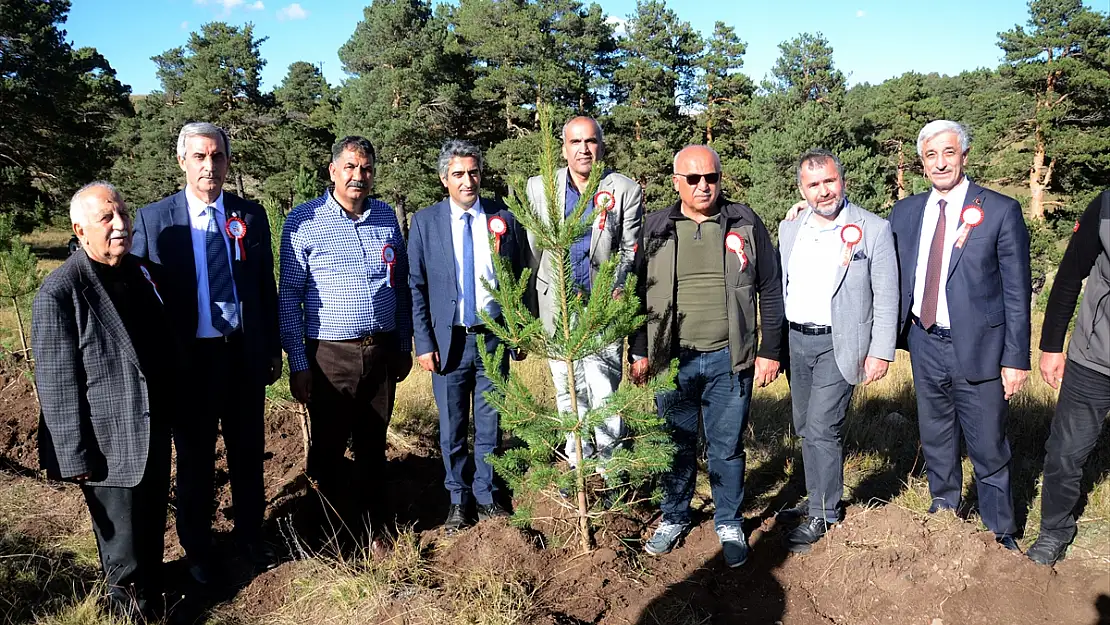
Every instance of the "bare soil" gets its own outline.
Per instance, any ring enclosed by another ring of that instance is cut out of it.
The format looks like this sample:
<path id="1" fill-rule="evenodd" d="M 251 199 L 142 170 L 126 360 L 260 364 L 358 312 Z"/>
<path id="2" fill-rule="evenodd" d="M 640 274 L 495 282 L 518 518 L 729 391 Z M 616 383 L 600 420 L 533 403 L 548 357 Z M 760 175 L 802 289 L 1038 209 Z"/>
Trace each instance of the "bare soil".
<path id="1" fill-rule="evenodd" d="M 992 536 L 951 515 L 923 515 L 893 506 L 848 508 L 845 521 L 833 529 L 807 556 L 791 555 L 781 545 L 782 530 L 773 517 L 749 519 L 752 554 L 745 567 L 727 569 L 711 521 L 703 521 L 673 553 L 653 559 L 639 552 L 639 542 L 650 533 L 654 521 L 649 510 L 612 520 L 597 533 L 598 549 L 586 555 L 574 555 L 574 542 L 556 506 L 544 513 L 554 517 L 527 533 L 500 521 L 488 521 L 448 539 L 438 528 L 448 506 L 442 487 L 443 466 L 430 443 L 390 450 L 386 490 L 399 524 L 413 527 L 429 546 L 430 567 L 443 580 L 477 569 L 488 569 L 526 585 L 533 597 L 532 623 L 544 625 L 643 625 L 730 624 L 842 625 L 873 624 L 925 625 L 1110 624 L 1110 565 L 1100 560 L 1065 560 L 1054 569 L 1040 567 L 994 543 Z M 228 605 L 243 623 L 279 610 L 302 563 L 295 560 L 301 540 L 311 540 L 318 497 L 302 473 L 303 447 L 299 412 L 281 407 L 268 413 L 266 473 L 271 540 L 286 547 L 292 560 L 244 585 Z M 0 489 L 33 480 L 41 508 L 76 509 L 82 504 L 79 491 L 71 486 L 47 486 L 36 477 L 38 412 L 27 376 L 9 366 L 0 375 Z M 231 529 L 233 510 L 221 451 L 216 529 L 224 533 Z M 168 519 L 167 558 L 180 558 L 171 515 Z M 44 528 L 30 522 L 8 527 L 31 536 Z"/>

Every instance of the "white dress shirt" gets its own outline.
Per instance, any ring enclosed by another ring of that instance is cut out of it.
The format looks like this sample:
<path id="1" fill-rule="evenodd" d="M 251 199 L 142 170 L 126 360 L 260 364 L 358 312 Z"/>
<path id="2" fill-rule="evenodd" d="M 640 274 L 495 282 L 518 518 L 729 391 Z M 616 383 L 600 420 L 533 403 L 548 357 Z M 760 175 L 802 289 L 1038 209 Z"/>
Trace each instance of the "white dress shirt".
<path id="1" fill-rule="evenodd" d="M 960 183 L 943 197 L 934 188 L 926 202 L 922 221 L 915 275 L 912 312 L 916 316 L 920 317 L 928 267 L 929 253 L 939 214 L 939 200 L 943 199 L 947 202 L 945 210 L 945 234 L 942 255 L 941 272 L 935 324 L 943 328 L 950 328 L 951 324 L 947 304 L 946 285 L 952 251 L 958 236 L 958 228 L 970 181 L 965 176 Z"/>
<path id="2" fill-rule="evenodd" d="M 218 338 L 224 335 L 214 327 L 212 321 L 208 277 L 206 239 L 209 222 L 208 204 L 194 195 L 188 185 L 185 190 L 191 227 L 191 240 L 196 274 L 197 290 L 198 320 L 196 338 Z M 225 231 L 226 219 L 222 191 L 214 203 L 218 229 L 227 247 L 229 268 L 232 267 L 231 251 Z M 233 291 L 238 302 L 237 291 L 233 282 Z"/>
<path id="3" fill-rule="evenodd" d="M 785 313 L 788 320 L 800 324 L 811 323 L 824 326 L 831 326 L 831 300 L 836 288 L 836 277 L 842 260 L 843 244 L 840 231 L 846 222 L 846 211 L 842 209 L 832 224 L 826 225 L 814 218 L 811 210 L 800 227 L 792 249 L 787 271 L 787 279 L 785 299 Z"/>
<path id="4" fill-rule="evenodd" d="M 449 199 L 451 216 L 451 228 L 458 293 L 458 302 L 453 325 L 462 325 L 464 305 L 468 305 L 463 300 L 464 287 L 463 258 L 463 241 L 465 226 L 464 214 L 470 214 L 472 218 L 472 233 L 475 269 L 475 287 L 476 311 L 484 310 L 493 317 L 500 315 L 500 308 L 490 295 L 481 281 L 484 276 L 491 286 L 497 285 L 493 267 L 487 220 L 478 200 L 468 209 L 464 209 Z"/>

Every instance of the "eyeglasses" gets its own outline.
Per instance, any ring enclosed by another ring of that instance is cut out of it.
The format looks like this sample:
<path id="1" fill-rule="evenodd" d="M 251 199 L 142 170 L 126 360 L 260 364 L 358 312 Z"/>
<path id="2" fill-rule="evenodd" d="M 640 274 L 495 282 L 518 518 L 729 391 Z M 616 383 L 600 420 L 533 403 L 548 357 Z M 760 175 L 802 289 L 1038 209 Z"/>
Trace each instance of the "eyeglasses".
<path id="1" fill-rule="evenodd" d="M 701 174 L 681 174 L 675 173 L 674 176 L 681 177 L 685 179 L 688 185 L 693 186 L 698 186 L 703 178 L 703 176 L 708 185 L 713 185 L 719 182 L 721 174 L 720 172 L 711 172 L 713 173 Z"/>

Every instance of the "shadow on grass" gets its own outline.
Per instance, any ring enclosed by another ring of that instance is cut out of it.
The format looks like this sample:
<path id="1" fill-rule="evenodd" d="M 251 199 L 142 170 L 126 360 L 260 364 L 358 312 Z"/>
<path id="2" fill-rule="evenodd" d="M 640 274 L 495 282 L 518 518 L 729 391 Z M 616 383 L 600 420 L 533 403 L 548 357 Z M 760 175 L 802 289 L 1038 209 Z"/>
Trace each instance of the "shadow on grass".
<path id="1" fill-rule="evenodd" d="M 95 589 L 100 579 L 99 570 L 79 561 L 77 555 L 28 536 L 12 532 L 9 527 L 0 526 L 0 617 L 2 625 L 18 625 L 34 623 L 43 615 L 56 612 L 83 599 Z"/>

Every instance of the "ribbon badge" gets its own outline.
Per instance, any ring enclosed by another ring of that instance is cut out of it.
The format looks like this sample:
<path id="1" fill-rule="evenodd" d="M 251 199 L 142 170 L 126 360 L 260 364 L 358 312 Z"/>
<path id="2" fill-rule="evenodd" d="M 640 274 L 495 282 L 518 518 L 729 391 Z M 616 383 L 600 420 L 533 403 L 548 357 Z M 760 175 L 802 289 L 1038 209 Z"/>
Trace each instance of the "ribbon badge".
<path id="1" fill-rule="evenodd" d="M 495 238 L 494 246 L 494 252 L 499 254 L 500 252 L 501 237 L 507 232 L 507 225 L 504 219 L 499 216 L 494 216 L 489 218 L 488 223 L 488 228 Z"/>
<path id="2" fill-rule="evenodd" d="M 383 247 L 382 254 L 382 258 L 387 267 L 387 278 L 388 284 L 392 289 L 394 286 L 394 267 L 396 260 L 396 255 L 393 246 L 387 243 Z"/>
<path id="3" fill-rule="evenodd" d="M 164 302 L 158 290 L 156 283 L 154 282 L 150 273 L 146 266 L 140 264 L 140 270 L 144 277 L 150 284 L 156 296 L 164 306 Z"/>
<path id="4" fill-rule="evenodd" d="M 748 259 L 744 250 L 744 240 L 737 232 L 729 232 L 725 239 L 725 245 L 727 250 L 736 254 L 740 263 L 739 271 L 742 272 L 746 270 L 748 263 Z"/>
<path id="5" fill-rule="evenodd" d="M 225 229 L 229 237 L 235 240 L 235 260 L 240 261 L 245 260 L 245 248 L 244 239 L 247 231 L 247 227 L 244 221 L 238 216 L 233 214 L 227 221 Z"/>
<path id="6" fill-rule="evenodd" d="M 608 212 L 615 206 L 615 196 L 610 191 L 600 191 L 592 198 L 596 209 L 600 209 L 601 213 L 598 225 L 599 231 L 604 231 Z"/>
<path id="7" fill-rule="evenodd" d="M 981 206 L 981 198 L 976 198 L 973 204 L 969 204 L 963 208 L 960 218 L 962 224 L 959 231 L 955 247 L 959 248 L 962 247 L 973 228 L 981 224 L 984 218 L 984 212 Z"/>
<path id="8" fill-rule="evenodd" d="M 841 236 L 844 246 L 841 263 L 844 267 L 849 264 L 853 254 L 854 247 L 861 241 L 863 236 L 862 229 L 858 226 L 854 224 L 848 224 L 841 229 Z"/>

